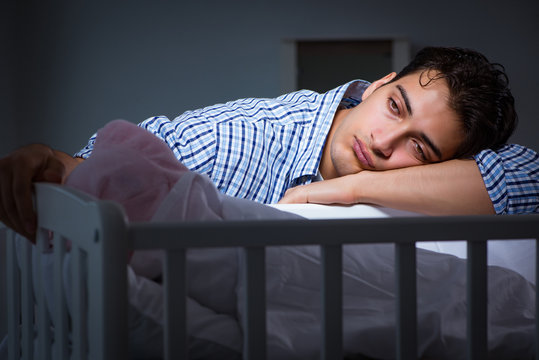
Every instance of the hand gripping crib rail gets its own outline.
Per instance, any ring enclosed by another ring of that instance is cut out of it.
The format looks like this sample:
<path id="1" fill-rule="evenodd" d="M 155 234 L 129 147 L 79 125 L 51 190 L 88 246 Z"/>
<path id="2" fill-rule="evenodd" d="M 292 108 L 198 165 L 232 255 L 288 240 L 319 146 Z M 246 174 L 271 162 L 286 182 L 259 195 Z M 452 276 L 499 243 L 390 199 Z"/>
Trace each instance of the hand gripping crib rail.
<path id="1" fill-rule="evenodd" d="M 68 339 L 71 335 L 71 359 L 127 359 L 127 252 L 131 249 L 166 249 L 163 275 L 165 320 L 163 358 L 168 359 L 187 358 L 186 302 L 186 277 L 176 275 L 186 273 L 186 248 L 223 246 L 223 235 L 227 246 L 244 248 L 246 319 L 244 323 L 244 342 L 243 359 L 266 359 L 265 282 L 265 246 L 317 244 L 321 246 L 323 287 L 321 299 L 323 305 L 321 359 L 342 359 L 342 245 L 365 242 L 395 243 L 397 308 L 396 335 L 397 359 L 417 359 L 416 251 L 414 242 L 467 239 L 468 254 L 467 279 L 468 306 L 467 319 L 467 355 L 469 359 L 485 359 L 487 350 L 486 274 L 486 239 L 539 239 L 539 223 L 537 215 L 505 216 L 385 218 L 379 219 L 265 221 L 198 223 L 127 223 L 121 207 L 109 201 L 97 201 L 81 193 L 51 184 L 36 184 L 36 205 L 39 222 L 37 247 L 43 249 L 49 241 L 49 230 L 53 230 L 54 278 L 62 278 L 62 259 L 65 255 L 67 238 L 71 247 L 73 286 L 73 313 L 70 326 L 61 281 L 54 281 L 56 319 L 49 319 L 44 303 L 41 277 L 32 280 L 31 244 L 27 242 L 22 248 L 20 271 L 16 258 L 14 233 L 8 237 L 8 351 L 10 359 L 32 359 L 34 352 L 43 360 L 51 357 L 51 320 L 54 324 L 55 354 L 60 359 L 69 359 Z M 37 281 L 37 293 L 33 294 L 32 281 Z M 343 235 L 362 232 L 362 237 Z M 34 331 L 40 334 L 34 346 Z M 90 269 L 85 278 L 84 266 Z M 535 340 L 537 349 L 538 339 L 536 330 Z"/>

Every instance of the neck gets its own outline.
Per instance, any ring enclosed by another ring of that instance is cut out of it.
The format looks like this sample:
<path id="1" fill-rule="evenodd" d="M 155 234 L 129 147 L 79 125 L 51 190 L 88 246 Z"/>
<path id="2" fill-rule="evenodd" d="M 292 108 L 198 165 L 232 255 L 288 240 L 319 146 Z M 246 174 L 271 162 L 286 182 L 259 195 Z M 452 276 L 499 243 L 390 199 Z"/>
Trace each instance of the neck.
<path id="1" fill-rule="evenodd" d="M 338 176 L 333 165 L 331 154 L 331 145 L 334 134 L 336 130 L 342 121 L 345 116 L 351 109 L 341 109 L 336 111 L 327 137 L 324 146 L 321 160 L 319 168 L 321 175 L 325 180 L 334 178 Z"/>

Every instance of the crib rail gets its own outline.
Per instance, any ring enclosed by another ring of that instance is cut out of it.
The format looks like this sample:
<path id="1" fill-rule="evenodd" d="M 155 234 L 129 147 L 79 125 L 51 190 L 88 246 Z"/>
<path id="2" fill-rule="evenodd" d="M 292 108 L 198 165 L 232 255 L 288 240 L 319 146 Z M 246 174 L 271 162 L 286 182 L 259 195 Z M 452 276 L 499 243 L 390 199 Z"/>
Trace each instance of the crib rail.
<path id="1" fill-rule="evenodd" d="M 36 209 L 40 217 L 35 247 L 23 239 L 17 243 L 13 232 L 8 231 L 7 256 L 8 336 L 8 359 L 113 359 L 127 359 L 127 316 L 125 305 L 127 282 L 125 274 L 126 240 L 125 221 L 121 208 L 116 204 L 94 200 L 83 193 L 65 190 L 58 186 L 36 183 Z M 55 318 L 50 320 L 45 299 L 43 283 L 45 274 L 32 267 L 32 258 L 36 259 L 36 264 L 41 264 L 44 252 L 49 252 L 51 241 L 54 245 L 54 300 Z M 70 240 L 71 271 L 73 288 L 71 294 L 73 315 L 68 322 L 63 283 L 63 262 L 68 244 L 66 239 Z M 72 337 L 71 351 L 68 346 L 70 333 Z M 54 235 L 52 239 L 48 229 L 54 229 Z M 103 289 L 103 291 L 86 291 L 90 289 Z M 16 244 L 20 245 L 20 251 L 16 251 Z M 54 319 L 54 330 L 50 321 Z M 20 260 L 15 259 L 19 253 Z M 33 282 L 37 290 L 35 294 Z"/>
<path id="2" fill-rule="evenodd" d="M 396 243 L 397 299 L 397 359 L 417 359 L 416 251 L 415 243 L 421 241 L 453 241 L 457 239 L 468 239 L 467 288 L 469 309 L 467 319 L 468 359 L 483 359 L 487 357 L 487 314 L 486 310 L 487 296 L 487 240 L 502 239 L 539 239 L 539 217 L 535 215 L 513 216 L 418 217 L 400 218 L 326 220 L 294 220 L 204 223 L 203 227 L 196 223 L 162 224 L 157 228 L 152 224 L 133 224 L 128 228 L 129 247 L 135 249 L 149 249 L 156 248 L 174 250 L 189 248 L 218 247 L 225 246 L 246 248 L 244 259 L 249 262 L 250 271 L 246 271 L 246 301 L 250 313 L 264 314 L 265 304 L 258 299 L 264 299 L 265 293 L 263 282 L 257 280 L 255 273 L 264 273 L 264 249 L 269 246 L 321 245 L 322 249 L 323 295 L 323 334 L 321 354 L 323 359 L 340 358 L 335 354 L 342 354 L 342 333 L 334 329 L 342 329 L 342 246 L 348 244 L 381 243 Z M 257 336 L 251 343 L 246 339 L 246 347 L 253 348 L 254 355 L 249 359 L 265 359 L 265 319 L 251 320 L 247 335 Z M 223 238 L 223 234 L 234 234 L 233 238 Z M 182 233 L 182 241 L 178 241 L 178 233 Z M 539 343 L 536 330 L 536 345 Z"/>
<path id="3" fill-rule="evenodd" d="M 187 358 L 186 303 L 186 248 L 239 247 L 243 249 L 245 288 L 244 359 L 266 359 L 265 281 L 265 249 L 269 246 L 321 245 L 323 291 L 321 299 L 323 305 L 321 359 L 342 358 L 342 245 L 365 243 L 395 243 L 397 302 L 396 359 L 417 359 L 416 245 L 417 241 L 439 241 L 468 240 L 468 359 L 484 359 L 487 352 L 487 316 L 485 307 L 487 296 L 486 241 L 492 239 L 539 239 L 539 218 L 535 215 L 503 216 L 386 218 L 377 219 L 259 221 L 198 223 L 126 224 L 121 209 L 112 203 L 93 200 L 81 194 L 50 185 L 37 184 L 37 199 L 40 227 L 54 229 L 55 275 L 62 277 L 61 259 L 65 258 L 66 240 L 70 238 L 74 281 L 73 294 L 75 312 L 84 316 L 72 318 L 73 359 L 127 359 L 127 316 L 125 306 L 127 301 L 126 256 L 127 249 L 166 249 L 163 277 L 165 296 L 164 359 Z M 51 320 L 44 314 L 42 293 L 33 294 L 31 265 L 32 247 L 28 243 L 23 246 L 20 272 L 15 256 L 15 242 L 13 238 L 8 240 L 9 359 L 34 358 L 34 325 L 44 336 L 38 337 L 39 357 L 46 360 L 51 352 L 41 351 L 51 344 L 49 336 Z M 54 344 L 59 359 L 67 359 L 69 325 L 66 311 L 55 311 Z M 62 282 L 55 281 L 57 309 L 65 309 Z M 45 249 L 47 245 L 47 233 L 41 231 L 37 247 Z M 40 204 L 47 204 L 47 209 L 64 212 L 48 216 Z M 99 295 L 94 291 L 84 292 L 86 287 L 104 289 Z M 53 223 L 62 218 L 64 225 Z M 66 203 L 75 204 L 70 208 L 65 208 Z M 34 315 L 34 296 L 37 304 Z M 536 349 L 539 340 L 536 330 Z M 91 269 L 91 276 L 84 268 Z"/>

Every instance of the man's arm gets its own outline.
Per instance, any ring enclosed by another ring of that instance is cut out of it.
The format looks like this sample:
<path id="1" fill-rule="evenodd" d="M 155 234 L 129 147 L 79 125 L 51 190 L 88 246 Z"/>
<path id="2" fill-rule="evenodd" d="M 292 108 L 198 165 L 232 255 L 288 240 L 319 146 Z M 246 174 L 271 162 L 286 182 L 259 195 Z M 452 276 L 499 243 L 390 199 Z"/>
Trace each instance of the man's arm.
<path id="1" fill-rule="evenodd" d="M 33 240 L 35 236 L 36 218 L 33 208 L 32 199 L 32 183 L 38 181 L 62 183 L 71 172 L 84 159 L 74 158 L 63 152 L 54 150 L 47 146 L 40 144 L 32 144 L 17 150 L 0 160 L 0 221 L 21 234 Z"/>
<path id="2" fill-rule="evenodd" d="M 495 212 L 481 174 L 474 160 L 453 160 L 440 163 L 379 172 L 373 171 L 363 171 L 356 174 L 289 189 L 281 202 L 288 203 L 300 202 L 353 204 L 354 203 L 366 203 L 432 215 L 479 214 L 494 214 Z"/>

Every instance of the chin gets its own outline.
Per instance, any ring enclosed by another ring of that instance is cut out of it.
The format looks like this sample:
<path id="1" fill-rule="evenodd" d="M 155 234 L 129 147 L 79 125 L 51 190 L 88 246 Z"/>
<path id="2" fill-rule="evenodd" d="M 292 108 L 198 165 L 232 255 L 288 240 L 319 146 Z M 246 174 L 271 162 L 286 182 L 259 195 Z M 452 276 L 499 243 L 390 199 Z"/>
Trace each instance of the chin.
<path id="1" fill-rule="evenodd" d="M 340 177 L 356 173 L 363 170 L 358 163 L 357 159 L 355 158 L 355 154 L 346 154 L 346 156 L 341 156 L 339 157 L 335 156 L 337 152 L 335 150 L 332 155 L 332 161 L 336 175 L 336 177 Z"/>
<path id="2" fill-rule="evenodd" d="M 363 170 L 362 168 L 356 167 L 343 167 L 339 168 L 336 168 L 337 177 L 340 177 L 357 173 Z"/>

